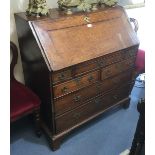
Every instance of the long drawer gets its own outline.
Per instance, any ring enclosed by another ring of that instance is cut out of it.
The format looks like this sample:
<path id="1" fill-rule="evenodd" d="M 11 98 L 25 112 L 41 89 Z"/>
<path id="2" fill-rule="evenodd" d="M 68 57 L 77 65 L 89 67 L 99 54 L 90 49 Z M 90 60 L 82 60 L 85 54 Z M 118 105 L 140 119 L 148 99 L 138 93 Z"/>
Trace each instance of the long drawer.
<path id="1" fill-rule="evenodd" d="M 79 89 L 83 88 L 92 84 L 96 82 L 97 81 L 99 81 L 99 71 L 95 71 L 93 72 L 88 74 L 84 76 L 76 78 L 67 82 L 57 85 L 53 87 L 54 92 L 54 96 L 55 98 L 61 96 L 72 92 Z"/>
<path id="2" fill-rule="evenodd" d="M 58 115 L 63 114 L 63 113 L 81 105 L 85 103 L 83 102 L 86 102 L 86 100 L 89 100 L 97 95 L 101 93 L 103 93 L 111 89 L 114 89 L 121 86 L 123 84 L 129 82 L 131 82 L 132 77 L 132 73 L 133 69 L 131 69 L 116 76 L 112 78 L 104 80 L 105 81 L 98 82 L 88 87 L 82 89 L 70 94 L 55 100 L 54 99 L 55 107 L 55 114 Z"/>
<path id="3" fill-rule="evenodd" d="M 118 102 L 129 96 L 130 90 L 131 85 L 129 84 L 123 87 L 110 92 L 111 93 L 106 94 L 102 96 L 96 97 L 98 98 L 93 99 L 86 104 L 65 114 L 60 116 L 56 117 L 55 124 L 56 122 L 56 133 L 59 133 L 74 126 L 75 125 L 91 117 L 99 112 L 100 112 L 112 106 Z"/>
<path id="4" fill-rule="evenodd" d="M 133 59 L 136 55 L 136 50 L 135 48 L 131 48 L 129 49 L 125 49 L 120 51 L 114 52 L 116 53 L 106 55 L 102 57 L 94 59 L 95 60 L 88 61 L 72 67 L 66 68 L 68 69 L 58 71 L 53 73 L 52 76 L 52 81 L 54 85 L 71 79 L 82 74 L 97 68 L 104 67 L 117 62 L 127 59 Z"/>

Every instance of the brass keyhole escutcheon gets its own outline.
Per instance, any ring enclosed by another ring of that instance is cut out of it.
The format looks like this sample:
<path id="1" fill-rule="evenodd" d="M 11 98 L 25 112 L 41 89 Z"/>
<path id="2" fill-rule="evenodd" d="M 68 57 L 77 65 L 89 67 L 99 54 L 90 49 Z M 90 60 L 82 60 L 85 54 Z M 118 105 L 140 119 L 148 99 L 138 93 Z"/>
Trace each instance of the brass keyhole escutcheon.
<path id="1" fill-rule="evenodd" d="M 84 20 L 85 22 L 90 23 L 90 17 L 86 16 L 85 15 Z"/>
<path id="2" fill-rule="evenodd" d="M 86 16 L 85 15 L 84 20 L 87 24 L 88 29 L 89 28 L 93 27 L 93 26 L 90 20 L 90 17 Z"/>

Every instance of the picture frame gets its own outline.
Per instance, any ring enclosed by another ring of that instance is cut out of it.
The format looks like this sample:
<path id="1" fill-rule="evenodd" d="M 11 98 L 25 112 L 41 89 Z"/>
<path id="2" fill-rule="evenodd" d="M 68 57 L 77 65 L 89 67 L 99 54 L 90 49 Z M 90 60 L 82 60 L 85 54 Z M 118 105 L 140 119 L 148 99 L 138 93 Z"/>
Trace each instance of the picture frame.
<path id="1" fill-rule="evenodd" d="M 144 7 L 145 5 L 145 0 L 118 0 L 118 4 L 122 6 L 127 9 L 133 8 Z"/>

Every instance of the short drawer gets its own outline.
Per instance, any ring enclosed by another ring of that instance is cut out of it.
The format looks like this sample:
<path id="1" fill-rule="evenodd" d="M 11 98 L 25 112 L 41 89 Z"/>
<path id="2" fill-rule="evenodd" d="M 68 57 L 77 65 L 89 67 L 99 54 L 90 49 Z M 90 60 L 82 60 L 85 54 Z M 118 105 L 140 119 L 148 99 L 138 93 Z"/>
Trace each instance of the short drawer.
<path id="1" fill-rule="evenodd" d="M 101 74 L 101 79 L 103 80 L 110 77 L 120 73 L 124 71 L 129 70 L 129 69 L 134 67 L 135 63 L 134 65 L 135 59 L 136 58 L 131 58 L 133 59 L 130 59 L 117 63 L 111 65 L 107 67 L 102 69 Z"/>
<path id="2" fill-rule="evenodd" d="M 56 72 L 55 71 L 52 75 L 52 80 L 54 84 L 58 82 L 63 82 L 63 81 L 71 79 L 72 75 L 72 70 L 71 69 L 67 69 L 67 70 Z"/>
<path id="3" fill-rule="evenodd" d="M 71 110 L 83 104 L 88 100 L 89 100 L 98 95 L 101 93 L 103 94 L 105 92 L 112 89 L 119 87 L 125 83 L 127 83 L 131 82 L 132 76 L 132 70 L 128 70 L 127 72 L 124 72 L 117 76 L 109 79 L 103 80 L 105 81 L 95 83 L 92 85 L 88 87 L 86 87 L 73 93 L 67 95 L 63 97 L 59 98 L 55 100 L 54 99 L 55 109 L 55 114 L 58 115 L 62 114 L 67 111 Z"/>
<path id="4" fill-rule="evenodd" d="M 109 54 L 92 60 L 79 64 L 75 66 L 70 67 L 64 70 L 62 70 L 55 72 L 52 73 L 52 81 L 54 85 L 58 83 L 66 81 L 76 77 L 87 72 L 110 65 L 114 63 L 116 63 L 123 60 L 131 58 L 136 56 L 136 49 L 134 48 L 130 48 L 132 49 L 127 49 L 115 52 L 116 53 Z"/>
<path id="5" fill-rule="evenodd" d="M 54 93 L 54 98 L 56 98 L 72 92 L 85 87 L 91 85 L 96 82 L 99 81 L 99 71 L 95 71 L 93 72 L 92 72 L 84 76 L 79 77 L 74 79 L 67 82 L 65 82 L 61 84 L 56 85 L 53 87 Z"/>
<path id="6" fill-rule="evenodd" d="M 106 109 L 114 105 L 118 102 L 128 97 L 130 92 L 130 85 L 128 85 L 124 87 L 111 92 L 103 96 L 100 96 L 90 101 L 86 104 L 76 109 L 57 117 L 56 118 L 55 123 L 56 121 L 56 132 L 58 133 L 70 128 L 79 123 Z"/>
<path id="7" fill-rule="evenodd" d="M 126 60 L 127 61 L 129 59 L 133 59 L 136 55 L 137 52 L 136 51 L 133 47 L 133 49 L 131 48 L 132 49 L 128 49 L 117 52 L 116 53 L 111 55 L 107 55 L 106 60 L 107 58 L 107 64 L 110 65 L 114 63 L 116 63 L 120 61 Z"/>

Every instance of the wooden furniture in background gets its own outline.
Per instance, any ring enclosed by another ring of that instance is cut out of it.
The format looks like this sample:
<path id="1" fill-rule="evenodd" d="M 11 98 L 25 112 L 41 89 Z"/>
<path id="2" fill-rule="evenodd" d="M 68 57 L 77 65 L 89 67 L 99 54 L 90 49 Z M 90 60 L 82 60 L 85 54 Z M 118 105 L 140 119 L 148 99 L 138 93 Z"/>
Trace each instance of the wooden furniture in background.
<path id="1" fill-rule="evenodd" d="M 145 102 L 143 98 L 138 104 L 137 107 L 137 109 L 140 114 L 139 119 L 137 125 L 136 131 L 134 137 L 131 148 L 130 153 L 129 155 L 144 155 L 145 153 Z"/>
<path id="2" fill-rule="evenodd" d="M 18 53 L 16 45 L 12 42 L 10 42 L 10 49 L 12 53 L 12 59 L 10 67 L 10 119 L 11 123 L 29 114 L 33 113 L 34 115 L 35 122 L 36 128 L 36 133 L 39 137 L 41 135 L 40 126 L 40 104 L 41 102 L 39 98 L 28 88 L 21 83 L 16 80 L 14 76 L 14 68 L 17 63 L 18 55 Z"/>
<path id="3" fill-rule="evenodd" d="M 51 9 L 48 17 L 34 18 L 36 17 L 27 17 L 24 12 L 15 14 L 16 23 L 23 68 L 26 85 L 31 88 L 34 92 L 38 94 L 42 101 L 41 109 L 42 115 L 42 126 L 49 138 L 53 150 L 58 149 L 62 140 L 69 132 L 105 112 L 117 106 L 122 105 L 127 108 L 129 105 L 130 100 L 129 95 L 133 85 L 132 75 L 135 69 L 135 60 L 139 44 L 137 37 L 123 8 L 118 6 L 111 8 L 102 8 L 96 11 L 88 13 L 79 12 L 72 15 L 67 15 L 63 12 L 56 9 Z"/>

